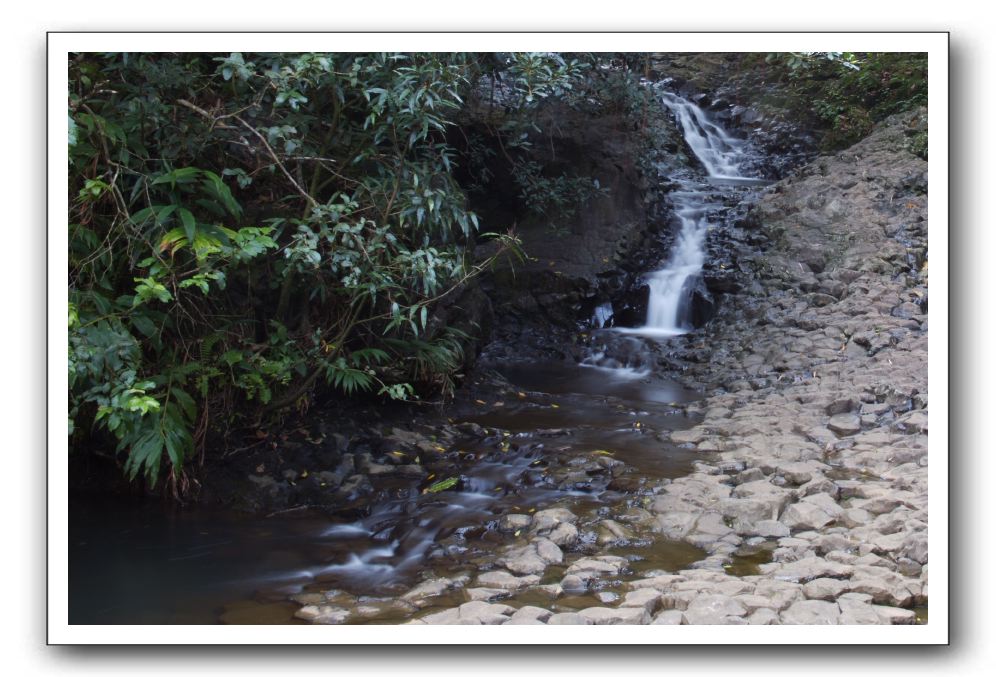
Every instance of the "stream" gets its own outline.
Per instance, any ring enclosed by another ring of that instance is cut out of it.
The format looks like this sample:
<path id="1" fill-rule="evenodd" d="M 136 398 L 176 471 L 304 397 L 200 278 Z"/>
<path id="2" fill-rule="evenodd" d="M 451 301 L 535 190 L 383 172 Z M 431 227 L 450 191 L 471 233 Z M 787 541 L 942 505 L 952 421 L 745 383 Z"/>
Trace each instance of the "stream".
<path id="1" fill-rule="evenodd" d="M 669 195 L 676 238 L 668 259 L 646 277 L 650 292 L 646 323 L 639 327 L 612 327 L 612 307 L 597 308 L 589 355 L 579 364 L 530 362 L 490 365 L 505 383 L 491 399 L 464 407 L 451 423 L 459 432 L 439 443 L 439 455 L 420 460 L 429 477 L 371 476 L 375 497 L 364 507 L 336 513 L 309 509 L 261 518 L 208 507 L 176 507 L 150 501 L 72 496 L 70 507 L 70 623 L 294 623 L 299 604 L 289 601 L 291 595 L 336 589 L 382 611 L 361 622 L 399 622 L 409 616 L 390 605 L 431 569 L 436 576 L 456 577 L 491 567 L 500 550 L 515 542 L 518 531 L 502 527 L 502 517 L 559 506 L 579 515 L 577 552 L 619 555 L 631 561 L 633 574 L 684 569 L 705 556 L 698 548 L 643 533 L 612 543 L 603 538 L 602 520 L 637 510 L 667 481 L 690 473 L 698 453 L 669 442 L 668 433 L 695 425 L 700 417 L 687 407 L 701 397 L 658 373 L 658 355 L 670 338 L 690 332 L 692 295 L 701 288 L 708 233 L 759 181 L 748 177 L 750 148 L 718 126 L 694 103 L 665 91 L 661 101 L 671 110 L 698 165 L 671 178 L 677 186 Z M 595 592 L 558 599 L 560 608 L 578 608 L 599 602 Z M 433 492 L 431 482 L 453 477 L 453 486 Z M 546 575 L 552 582 L 564 569 L 555 566 Z"/>

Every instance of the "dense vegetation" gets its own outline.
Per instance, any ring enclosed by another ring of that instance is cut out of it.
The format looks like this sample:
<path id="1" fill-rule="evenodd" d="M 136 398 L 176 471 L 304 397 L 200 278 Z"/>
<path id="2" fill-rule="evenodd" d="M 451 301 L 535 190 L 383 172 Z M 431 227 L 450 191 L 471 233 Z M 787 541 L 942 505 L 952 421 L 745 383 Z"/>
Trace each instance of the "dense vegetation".
<path id="1" fill-rule="evenodd" d="M 650 74 L 650 54 L 199 54 L 151 54 L 75 54 L 69 65 L 69 427 L 71 447 L 116 445 L 127 476 L 156 483 L 164 467 L 175 489 L 189 460 L 204 457 L 209 431 L 256 425 L 290 411 L 303 412 L 324 393 L 422 401 L 447 397 L 454 390 L 474 328 L 437 319 L 436 309 L 459 298 L 470 281 L 502 256 L 522 256 L 510 223 L 483 223 L 470 206 L 475 197 L 494 194 L 496 176 L 503 182 L 501 200 L 557 229 L 606 190 L 588 175 L 548 166 L 537 145 L 553 144 L 541 127 L 566 109 L 580 116 L 619 115 L 634 132 L 646 128 L 650 93 L 639 79 Z M 926 102 L 926 55 L 807 53 L 746 56 L 743 64 L 765 74 L 796 110 L 795 118 L 823 128 L 826 148 L 841 148 L 864 136 L 876 120 Z M 925 135 L 910 140 L 914 150 L 926 157 Z"/>
<path id="2" fill-rule="evenodd" d="M 864 53 L 816 52 L 810 53 L 771 53 L 764 57 L 765 64 L 774 70 L 776 78 L 788 86 L 787 98 L 799 111 L 800 117 L 812 111 L 815 125 L 824 129 L 823 146 L 827 151 L 845 148 L 867 135 L 875 123 L 893 114 L 927 105 L 927 53 Z M 926 133 L 911 140 L 911 149 L 923 158 L 927 156 Z"/>
<path id="3" fill-rule="evenodd" d="M 288 410 L 304 411 L 323 390 L 404 399 L 446 396 L 462 366 L 466 333 L 432 320 L 435 304 L 452 297 L 499 256 L 519 252 L 508 224 L 482 224 L 468 205 L 468 195 L 485 188 L 496 162 L 514 164 L 521 203 L 536 213 L 562 214 L 603 192 L 587 177 L 546 172 L 530 154 L 536 109 L 555 100 L 572 107 L 618 107 L 636 99 L 638 62 L 608 55 L 504 54 L 76 54 L 69 62 L 69 358 L 71 447 L 113 437 L 129 478 L 143 476 L 154 485 L 165 466 L 173 486 L 182 481 L 183 465 L 203 453 L 209 430 L 256 422 Z M 485 258 L 475 257 L 475 244 L 495 240 Z"/>

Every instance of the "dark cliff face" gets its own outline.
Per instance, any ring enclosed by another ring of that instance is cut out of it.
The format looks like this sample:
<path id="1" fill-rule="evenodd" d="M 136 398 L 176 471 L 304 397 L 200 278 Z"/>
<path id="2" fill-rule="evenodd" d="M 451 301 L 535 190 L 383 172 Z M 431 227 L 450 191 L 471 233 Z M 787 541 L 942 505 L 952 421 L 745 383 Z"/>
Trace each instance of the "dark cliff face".
<path id="1" fill-rule="evenodd" d="M 654 102 L 655 116 L 643 125 L 621 112 L 596 115 L 564 107 L 547 110 L 540 126 L 544 133 L 533 140 L 532 157 L 546 177 L 582 177 L 592 185 L 591 196 L 567 209 L 552 209 L 540 214 L 521 205 L 514 169 L 497 159 L 487 191 L 478 196 L 473 206 L 491 231 L 512 228 L 521 240 L 526 259 L 505 261 L 480 283 L 495 314 L 493 339 L 529 344 L 529 335 L 547 335 L 533 347 L 562 357 L 572 353 L 563 338 L 589 317 L 599 302 L 630 293 L 641 273 L 658 263 L 668 249 L 662 236 L 669 228 L 660 197 L 667 189 L 650 160 L 677 150 L 676 131 Z"/>

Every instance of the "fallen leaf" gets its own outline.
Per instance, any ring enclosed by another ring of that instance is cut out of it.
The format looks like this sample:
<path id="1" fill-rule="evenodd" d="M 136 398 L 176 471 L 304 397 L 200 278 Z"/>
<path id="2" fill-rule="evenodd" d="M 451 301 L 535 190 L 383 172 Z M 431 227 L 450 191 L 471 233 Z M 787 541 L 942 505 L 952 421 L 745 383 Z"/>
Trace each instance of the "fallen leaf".
<path id="1" fill-rule="evenodd" d="M 437 493 L 453 487 L 459 482 L 459 478 L 455 477 L 451 477 L 431 485 L 424 490 L 423 493 Z"/>

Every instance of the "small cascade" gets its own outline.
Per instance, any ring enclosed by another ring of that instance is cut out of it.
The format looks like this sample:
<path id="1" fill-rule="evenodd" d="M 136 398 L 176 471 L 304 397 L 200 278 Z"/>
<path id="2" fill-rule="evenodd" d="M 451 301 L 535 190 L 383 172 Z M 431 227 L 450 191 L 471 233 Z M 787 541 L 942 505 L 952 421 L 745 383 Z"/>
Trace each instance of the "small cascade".
<path id="1" fill-rule="evenodd" d="M 723 208 L 724 186 L 751 181 L 739 173 L 744 157 L 744 142 L 732 137 L 709 119 L 698 105 L 670 92 L 662 94 L 662 101 L 676 117 L 687 143 L 706 171 L 707 177 L 693 177 L 679 181 L 680 189 L 671 193 L 672 206 L 679 228 L 670 258 L 664 267 L 646 276 L 650 291 L 646 325 L 630 332 L 654 336 L 674 336 L 687 332 L 691 327 L 688 319 L 692 297 L 705 262 L 705 240 L 715 212 Z"/>

